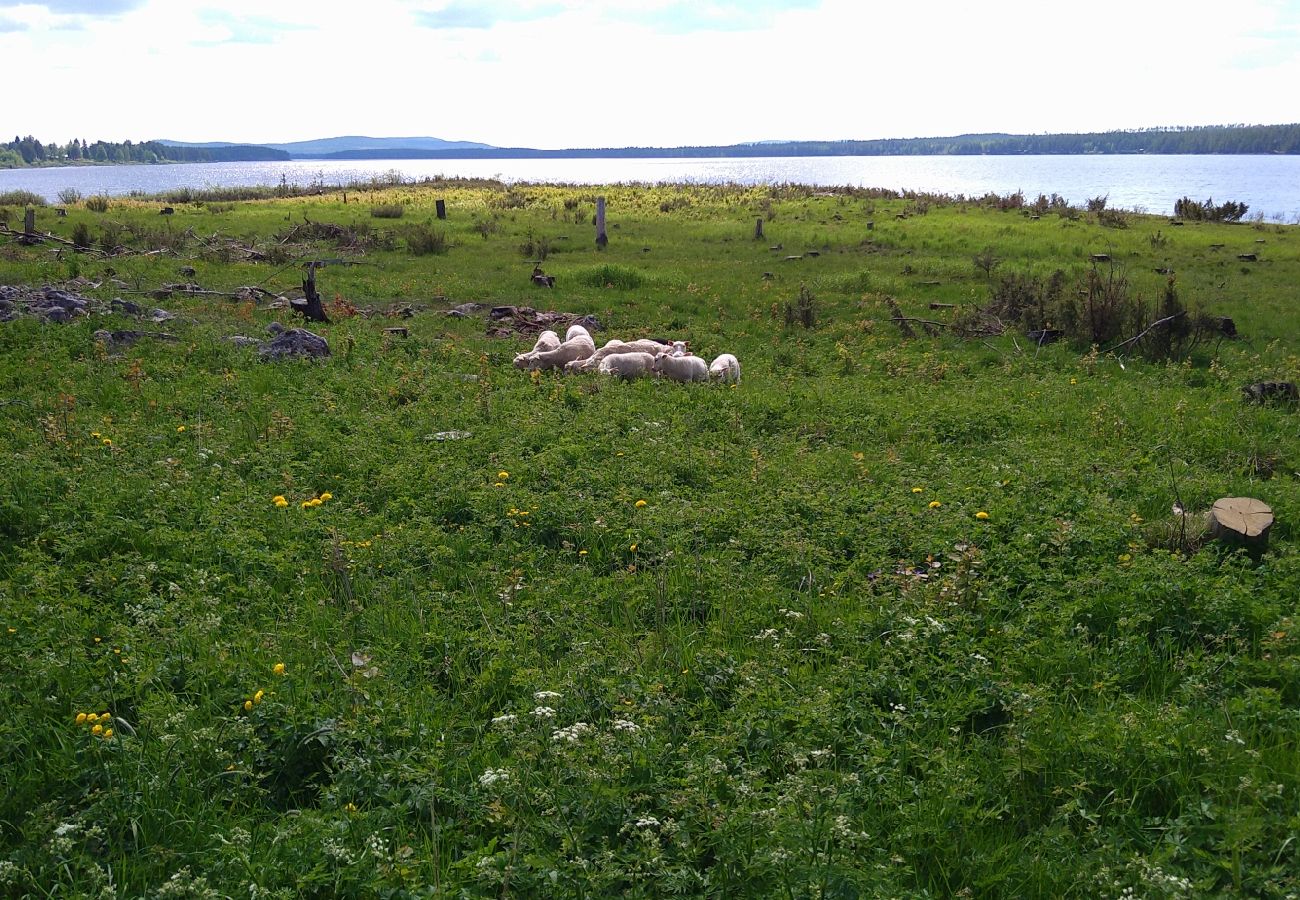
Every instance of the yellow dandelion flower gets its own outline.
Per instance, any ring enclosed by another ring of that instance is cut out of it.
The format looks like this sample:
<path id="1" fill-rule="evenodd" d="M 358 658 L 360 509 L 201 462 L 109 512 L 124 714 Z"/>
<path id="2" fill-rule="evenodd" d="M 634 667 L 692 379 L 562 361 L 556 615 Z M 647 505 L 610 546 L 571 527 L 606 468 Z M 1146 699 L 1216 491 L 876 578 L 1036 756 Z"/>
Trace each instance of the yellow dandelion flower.
<path id="1" fill-rule="evenodd" d="M 1072 385 L 1076 385 L 1078 382 L 1077 383 L 1077 378 L 1071 378 L 1069 383 Z"/>
<path id="2" fill-rule="evenodd" d="M 75 721 L 77 725 L 81 725 L 85 723 L 88 717 L 86 713 L 82 712 L 79 712 L 76 717 Z"/>
<path id="3" fill-rule="evenodd" d="M 502 481 L 506 480 L 510 477 L 510 473 L 506 471 L 502 470 L 497 473 L 497 478 Z"/>
<path id="4" fill-rule="evenodd" d="M 579 557 L 588 555 L 588 551 L 584 549 L 583 550 L 579 550 L 578 555 L 581 556 Z"/>
<path id="5" fill-rule="evenodd" d="M 183 425 L 179 425 L 176 429 L 177 433 L 181 433 L 185 432 L 187 426 Z"/>
<path id="6" fill-rule="evenodd" d="M 260 689 L 254 694 L 252 699 L 255 704 L 259 703 L 263 700 L 264 696 L 264 691 Z"/>
<path id="7" fill-rule="evenodd" d="M 302 508 L 307 509 L 312 507 L 311 501 L 302 501 L 301 506 Z"/>
<path id="8" fill-rule="evenodd" d="M 1132 558 L 1131 554 L 1125 553 L 1118 556 L 1118 561 L 1121 563 L 1126 563 L 1131 562 Z"/>
<path id="9" fill-rule="evenodd" d="M 980 511 L 975 514 L 976 518 L 980 520 L 985 520 L 989 519 L 989 514 L 985 511 Z"/>
<path id="10" fill-rule="evenodd" d="M 97 735 L 102 734 L 103 730 L 103 726 L 99 724 L 95 724 L 91 730 L 93 734 Z"/>
<path id="11" fill-rule="evenodd" d="M 922 493 L 924 489 L 918 486 L 912 488 L 912 492 L 917 494 Z"/>
<path id="12" fill-rule="evenodd" d="M 494 483 L 494 487 L 495 487 L 499 488 L 504 486 L 504 482 L 498 481 Z"/>
<path id="13" fill-rule="evenodd" d="M 643 499 L 638 499 L 635 503 L 635 508 L 642 508 L 646 506 L 648 502 Z"/>
<path id="14" fill-rule="evenodd" d="M 321 501 L 329 501 L 333 499 L 332 493 L 328 492 L 323 492 L 320 496 Z"/>
<path id="15" fill-rule="evenodd" d="M 97 636 L 93 638 L 94 643 L 98 644 L 101 643 L 102 638 Z"/>
<path id="16" fill-rule="evenodd" d="M 11 626 L 7 628 L 7 632 L 10 634 L 15 634 L 17 633 L 17 629 Z"/>
<path id="17" fill-rule="evenodd" d="M 638 548 L 638 545 L 634 543 L 634 544 L 630 545 L 630 551 L 632 552 L 636 552 Z"/>
<path id="18" fill-rule="evenodd" d="M 246 700 L 243 705 L 244 710 L 247 712 L 252 710 L 253 704 L 252 700 Z"/>
<path id="19" fill-rule="evenodd" d="M 111 447 L 112 443 L 111 439 L 107 438 L 103 438 L 102 443 L 103 445 Z"/>
<path id="20" fill-rule="evenodd" d="M 102 736 L 106 740 L 112 738 L 114 733 L 112 728 L 108 728 L 103 731 Z"/>
<path id="21" fill-rule="evenodd" d="M 289 505 L 287 500 L 283 498 L 277 498 L 273 501 L 276 508 L 285 508 Z"/>
<path id="22" fill-rule="evenodd" d="M 941 507 L 942 503 L 940 501 L 934 500 L 929 503 L 928 506 L 931 509 L 935 509 Z"/>
<path id="23" fill-rule="evenodd" d="M 310 501 L 310 505 L 314 508 L 315 507 L 319 507 L 323 501 L 318 497 Z"/>
<path id="24" fill-rule="evenodd" d="M 273 674 L 278 675 L 284 675 L 286 670 L 285 664 L 282 662 L 277 662 L 273 667 Z"/>
<path id="25" fill-rule="evenodd" d="M 90 434 L 91 437 L 97 439 L 101 437 L 101 433 L 97 431 L 92 431 Z"/>

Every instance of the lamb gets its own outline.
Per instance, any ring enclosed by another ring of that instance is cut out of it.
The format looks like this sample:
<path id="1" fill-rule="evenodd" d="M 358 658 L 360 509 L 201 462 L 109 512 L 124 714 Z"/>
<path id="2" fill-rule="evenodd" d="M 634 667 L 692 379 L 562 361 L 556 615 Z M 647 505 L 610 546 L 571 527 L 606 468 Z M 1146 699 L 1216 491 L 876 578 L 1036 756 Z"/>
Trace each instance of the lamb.
<path id="1" fill-rule="evenodd" d="M 553 351 L 559 347 L 561 342 L 555 331 L 547 330 L 540 333 L 532 350 L 517 355 L 514 359 L 514 366 L 519 369 L 528 369 L 528 361 L 534 358 L 541 352 Z"/>
<path id="2" fill-rule="evenodd" d="M 702 381 L 709 381 L 709 368 L 703 359 L 694 355 L 677 356 L 670 350 L 666 350 L 654 358 L 653 369 L 658 376 L 681 382 Z"/>
<path id="3" fill-rule="evenodd" d="M 726 352 L 718 356 L 709 366 L 709 379 L 727 383 L 739 383 L 741 374 L 740 364 L 735 356 Z"/>
<path id="4" fill-rule="evenodd" d="M 654 370 L 655 356 L 646 352 L 629 352 L 609 355 L 600 361 L 598 369 L 600 374 L 614 375 L 624 380 L 630 380 L 652 374 Z"/>
<path id="5" fill-rule="evenodd" d="M 627 342 L 617 339 L 612 339 L 599 349 L 589 358 L 566 364 L 566 372 L 585 372 L 597 369 L 601 361 L 607 357 L 613 355 L 640 352 L 656 355 L 664 349 L 662 344 L 651 339 L 639 339 Z"/>
<path id="6" fill-rule="evenodd" d="M 595 353 L 595 345 L 588 331 L 579 324 L 569 327 L 565 341 L 555 349 L 538 353 L 523 364 L 521 368 L 538 370 L 563 369 L 569 361 L 586 359 Z"/>

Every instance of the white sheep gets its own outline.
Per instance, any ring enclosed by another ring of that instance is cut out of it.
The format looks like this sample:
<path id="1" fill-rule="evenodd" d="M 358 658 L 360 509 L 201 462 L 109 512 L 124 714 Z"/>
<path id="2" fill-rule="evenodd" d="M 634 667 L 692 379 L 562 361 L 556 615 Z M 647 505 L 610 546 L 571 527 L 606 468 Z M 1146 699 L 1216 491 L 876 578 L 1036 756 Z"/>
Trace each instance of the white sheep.
<path id="1" fill-rule="evenodd" d="M 561 343 L 557 333 L 548 329 L 540 333 L 532 350 L 516 355 L 514 359 L 514 366 L 519 369 L 526 369 L 528 361 L 536 357 L 538 353 L 552 351 L 558 348 Z"/>
<path id="2" fill-rule="evenodd" d="M 583 360 L 594 354 L 595 350 L 594 342 L 585 328 L 575 325 L 570 328 L 566 336 L 566 340 L 553 350 L 541 352 L 526 360 L 521 368 L 534 370 L 564 369 L 567 363 L 576 360 Z"/>
<path id="3" fill-rule="evenodd" d="M 671 350 L 666 350 L 654 358 L 653 370 L 660 377 L 666 377 L 676 382 L 709 381 L 709 373 L 708 366 L 702 358 L 693 355 L 675 356 Z"/>
<path id="4" fill-rule="evenodd" d="M 673 356 L 678 357 L 691 355 L 689 348 L 689 341 L 673 341 L 669 348 L 669 353 Z"/>
<path id="5" fill-rule="evenodd" d="M 741 369 L 737 358 L 733 354 L 725 353 L 718 356 L 709 366 L 709 379 L 727 383 L 739 383 L 741 375 Z"/>
<path id="6" fill-rule="evenodd" d="M 626 380 L 630 380 L 652 374 L 656 356 L 646 352 L 613 353 L 600 361 L 598 369 L 599 373 L 616 376 Z"/>
<path id="7" fill-rule="evenodd" d="M 584 372 L 596 370 L 603 359 L 611 355 L 642 352 L 656 355 L 665 348 L 662 344 L 651 339 L 638 339 L 626 342 L 618 339 L 612 339 L 607 344 L 600 348 L 589 358 L 571 363 L 566 365 L 566 372 Z"/>

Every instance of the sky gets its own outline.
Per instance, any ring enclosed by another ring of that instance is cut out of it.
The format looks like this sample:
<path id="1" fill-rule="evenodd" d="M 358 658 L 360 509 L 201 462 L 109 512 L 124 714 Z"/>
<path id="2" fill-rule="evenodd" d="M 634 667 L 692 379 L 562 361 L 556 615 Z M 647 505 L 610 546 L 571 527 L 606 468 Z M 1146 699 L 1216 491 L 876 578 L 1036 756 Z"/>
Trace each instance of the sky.
<path id="1" fill-rule="evenodd" d="M 420 136 L 539 148 L 716 145 L 768 140 L 825 140 L 924 137 L 990 132 L 1029 133 L 1079 132 L 1180 125 L 1294 123 L 1300 117 L 1300 0 L 1090 0 L 1089 4 L 1029 0 L 570 0 L 0 0 L 0 54 L 7 76 L 0 98 L 0 135 L 32 135 L 45 142 L 73 139 L 283 142 L 341 135 Z"/>

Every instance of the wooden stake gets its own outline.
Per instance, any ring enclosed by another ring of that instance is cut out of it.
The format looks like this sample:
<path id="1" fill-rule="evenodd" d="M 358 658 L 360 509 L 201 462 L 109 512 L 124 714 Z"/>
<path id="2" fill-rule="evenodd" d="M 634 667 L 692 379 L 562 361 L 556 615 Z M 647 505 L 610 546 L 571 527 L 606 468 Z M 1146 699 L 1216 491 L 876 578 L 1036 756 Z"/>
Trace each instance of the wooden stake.
<path id="1" fill-rule="evenodd" d="M 445 201 L 442 199 L 437 199 L 435 202 L 437 219 L 444 220 L 446 219 L 446 210 Z"/>
<path id="2" fill-rule="evenodd" d="M 596 229 L 596 244 L 599 249 L 604 249 L 608 243 L 608 238 L 606 233 L 605 218 L 605 198 L 602 196 L 597 198 L 596 203 L 595 225 Z"/>
<path id="3" fill-rule="evenodd" d="M 754 233 L 754 239 L 758 240 L 762 239 L 764 235 L 763 230 L 763 219 L 759 217 L 756 221 Z"/>

